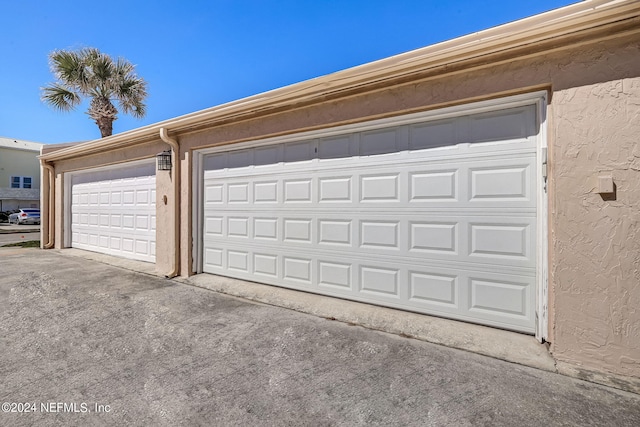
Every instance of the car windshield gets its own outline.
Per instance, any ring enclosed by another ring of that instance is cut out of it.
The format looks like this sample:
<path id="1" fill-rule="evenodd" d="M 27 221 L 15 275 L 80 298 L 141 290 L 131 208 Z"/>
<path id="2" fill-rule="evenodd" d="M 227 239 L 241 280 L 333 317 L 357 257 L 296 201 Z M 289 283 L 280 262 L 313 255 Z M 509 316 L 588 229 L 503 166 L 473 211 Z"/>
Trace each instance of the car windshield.
<path id="1" fill-rule="evenodd" d="M 22 211 L 26 213 L 38 213 L 39 215 L 40 211 L 39 209 L 23 209 Z"/>

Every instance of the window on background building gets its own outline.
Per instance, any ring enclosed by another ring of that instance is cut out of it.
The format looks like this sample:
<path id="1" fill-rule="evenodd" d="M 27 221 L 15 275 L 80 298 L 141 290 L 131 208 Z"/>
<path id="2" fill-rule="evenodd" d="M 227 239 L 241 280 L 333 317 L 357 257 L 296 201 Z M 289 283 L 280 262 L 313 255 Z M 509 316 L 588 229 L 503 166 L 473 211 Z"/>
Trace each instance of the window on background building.
<path id="1" fill-rule="evenodd" d="M 28 189 L 32 188 L 32 177 L 11 176 L 11 188 L 28 188 Z"/>

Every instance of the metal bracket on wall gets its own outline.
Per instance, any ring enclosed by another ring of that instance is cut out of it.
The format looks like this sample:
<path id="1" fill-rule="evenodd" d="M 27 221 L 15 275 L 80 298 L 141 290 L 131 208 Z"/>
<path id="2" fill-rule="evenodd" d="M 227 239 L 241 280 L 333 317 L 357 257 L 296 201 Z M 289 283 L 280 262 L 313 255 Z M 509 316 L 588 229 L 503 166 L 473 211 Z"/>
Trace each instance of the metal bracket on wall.
<path id="1" fill-rule="evenodd" d="M 546 193 L 547 189 L 548 165 L 547 160 L 547 147 L 542 147 L 541 150 L 541 155 L 542 167 L 541 169 L 542 173 L 542 177 L 544 181 L 544 190 Z"/>

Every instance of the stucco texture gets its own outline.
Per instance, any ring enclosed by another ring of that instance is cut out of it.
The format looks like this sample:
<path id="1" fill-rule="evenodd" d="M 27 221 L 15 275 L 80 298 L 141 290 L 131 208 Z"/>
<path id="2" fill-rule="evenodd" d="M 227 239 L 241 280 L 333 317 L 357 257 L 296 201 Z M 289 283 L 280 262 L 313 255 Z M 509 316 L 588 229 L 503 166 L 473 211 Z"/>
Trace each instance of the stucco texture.
<path id="1" fill-rule="evenodd" d="M 586 365 L 597 365 L 606 370 L 636 377 L 640 376 L 640 77 L 571 88 L 554 93 L 553 183 L 552 242 L 554 255 L 551 270 L 551 282 L 554 287 L 555 305 L 553 354 L 556 358 Z M 598 194 L 597 178 L 601 175 L 612 175 L 615 185 L 615 194 Z"/>

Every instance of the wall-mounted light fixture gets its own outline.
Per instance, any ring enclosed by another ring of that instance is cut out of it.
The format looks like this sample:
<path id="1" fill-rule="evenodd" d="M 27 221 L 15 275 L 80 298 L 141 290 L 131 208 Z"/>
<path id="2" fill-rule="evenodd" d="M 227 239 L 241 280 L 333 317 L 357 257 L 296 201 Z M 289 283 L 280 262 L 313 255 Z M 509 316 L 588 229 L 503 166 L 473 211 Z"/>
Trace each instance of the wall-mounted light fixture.
<path id="1" fill-rule="evenodd" d="M 158 153 L 156 157 L 157 161 L 157 170 L 171 170 L 172 166 L 172 162 L 171 160 L 172 154 L 171 150 L 167 150 L 160 153 Z"/>

